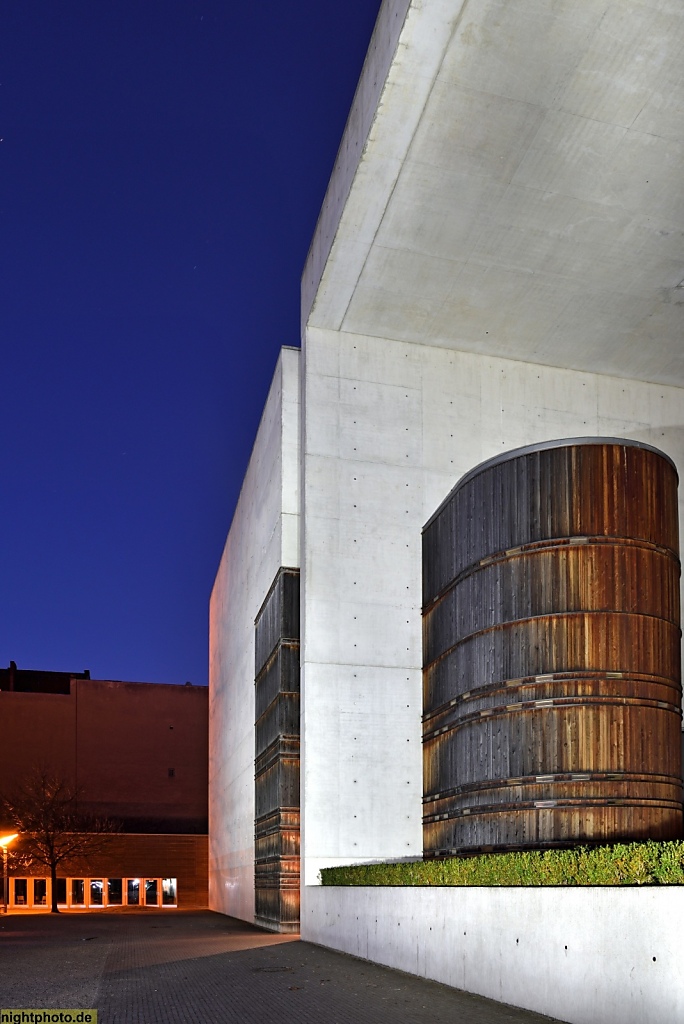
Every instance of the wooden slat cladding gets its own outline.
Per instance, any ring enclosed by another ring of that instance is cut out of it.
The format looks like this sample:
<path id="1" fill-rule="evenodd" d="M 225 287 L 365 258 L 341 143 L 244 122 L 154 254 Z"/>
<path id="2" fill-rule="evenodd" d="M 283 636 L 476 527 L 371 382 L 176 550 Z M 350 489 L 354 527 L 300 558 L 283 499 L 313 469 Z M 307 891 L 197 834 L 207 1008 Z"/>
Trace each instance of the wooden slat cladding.
<path id="1" fill-rule="evenodd" d="M 255 622 L 255 814 L 255 882 L 256 922 L 270 929 L 283 932 L 299 930 L 300 843 L 299 742 L 299 570 L 280 568 Z"/>
<path id="2" fill-rule="evenodd" d="M 647 447 L 616 442 L 605 444 L 578 444 L 527 451 L 515 458 L 493 461 L 458 484 L 424 529 L 424 602 L 425 607 L 465 570 L 498 553 L 538 541 L 561 538 L 603 536 L 647 541 L 678 554 L 678 531 L 676 473 L 670 460 Z"/>
<path id="3" fill-rule="evenodd" d="M 299 569 L 281 568 L 278 572 L 260 609 L 255 621 L 255 675 L 259 675 L 282 640 L 298 640 L 300 636 L 299 587 Z"/>
<path id="4" fill-rule="evenodd" d="M 669 459 L 650 447 L 615 439 L 579 439 L 511 453 L 475 469 L 459 484 L 428 523 L 423 533 L 424 751 L 424 845 L 426 857 L 480 849 L 515 848 L 648 837 L 679 838 L 682 828 L 680 639 L 677 473 Z"/>

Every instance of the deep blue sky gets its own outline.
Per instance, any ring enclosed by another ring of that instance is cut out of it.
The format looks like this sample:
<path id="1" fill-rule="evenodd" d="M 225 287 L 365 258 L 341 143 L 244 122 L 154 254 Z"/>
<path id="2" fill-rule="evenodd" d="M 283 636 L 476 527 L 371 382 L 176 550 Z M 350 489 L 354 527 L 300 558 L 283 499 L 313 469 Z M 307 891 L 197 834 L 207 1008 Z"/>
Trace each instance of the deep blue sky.
<path id="1" fill-rule="evenodd" d="M 379 5 L 379 0 L 238 3 L 232 0 L 4 0 L 0 18 L 0 665 L 78 671 L 89 668 L 94 678 L 204 683 L 207 679 L 207 611 L 209 594 L 280 345 L 299 343 L 299 278 Z"/>

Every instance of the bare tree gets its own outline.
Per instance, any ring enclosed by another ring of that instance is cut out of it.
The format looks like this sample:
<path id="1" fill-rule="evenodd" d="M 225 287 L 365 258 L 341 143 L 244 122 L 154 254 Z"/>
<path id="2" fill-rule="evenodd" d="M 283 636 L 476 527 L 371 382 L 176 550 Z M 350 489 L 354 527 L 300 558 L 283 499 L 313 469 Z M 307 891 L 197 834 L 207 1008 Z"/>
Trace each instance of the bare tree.
<path id="1" fill-rule="evenodd" d="M 13 864 L 29 869 L 40 864 L 50 873 L 52 894 L 51 913 L 58 913 L 57 898 L 57 870 L 63 863 L 86 860 L 104 850 L 110 834 L 118 830 L 118 824 L 110 820 L 78 813 L 78 791 L 66 781 L 51 774 L 46 769 L 37 769 L 15 793 L 0 800 L 3 819 L 20 835 L 18 843 L 12 852 Z"/>

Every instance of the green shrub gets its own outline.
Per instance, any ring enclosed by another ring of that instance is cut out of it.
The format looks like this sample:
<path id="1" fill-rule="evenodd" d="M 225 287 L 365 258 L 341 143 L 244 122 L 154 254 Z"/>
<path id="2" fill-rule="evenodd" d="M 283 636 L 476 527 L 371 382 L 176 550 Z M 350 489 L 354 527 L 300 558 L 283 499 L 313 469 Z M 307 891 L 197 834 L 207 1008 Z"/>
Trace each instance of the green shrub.
<path id="1" fill-rule="evenodd" d="M 684 841 L 665 842 L 647 841 L 596 847 L 579 847 L 574 849 L 512 852 L 426 861 L 387 863 L 328 868 L 321 871 L 322 884 L 343 886 L 508 886 L 633 885 L 684 885 Z"/>

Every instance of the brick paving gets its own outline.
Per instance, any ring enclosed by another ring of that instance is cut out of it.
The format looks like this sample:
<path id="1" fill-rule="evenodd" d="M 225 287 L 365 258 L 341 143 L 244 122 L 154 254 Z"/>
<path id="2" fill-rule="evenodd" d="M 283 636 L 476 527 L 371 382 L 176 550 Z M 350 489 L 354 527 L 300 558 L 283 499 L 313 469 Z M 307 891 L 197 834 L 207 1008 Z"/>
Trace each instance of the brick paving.
<path id="1" fill-rule="evenodd" d="M 10 915 L 0 919 L 0 1008 L 98 1008 L 100 1024 L 296 1024 L 466 1024 L 549 1024 L 551 1018 L 491 1001 L 299 941 L 296 937 L 272 935 L 239 921 L 208 912 L 150 912 L 131 914 Z"/>

